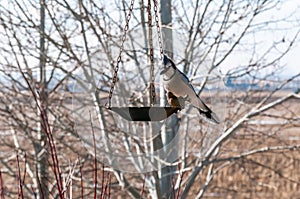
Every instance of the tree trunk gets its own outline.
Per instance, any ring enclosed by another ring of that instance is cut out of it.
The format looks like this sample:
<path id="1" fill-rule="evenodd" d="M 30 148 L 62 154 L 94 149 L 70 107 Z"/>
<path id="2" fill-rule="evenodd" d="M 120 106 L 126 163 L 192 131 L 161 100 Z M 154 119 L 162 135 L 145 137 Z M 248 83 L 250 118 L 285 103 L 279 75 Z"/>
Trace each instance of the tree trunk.
<path id="1" fill-rule="evenodd" d="M 165 148 L 171 141 L 175 141 L 173 147 L 170 152 L 169 150 L 165 151 L 164 159 L 168 162 L 172 162 L 177 159 L 178 155 L 177 149 L 176 145 L 178 144 L 178 140 L 174 140 L 179 128 L 178 117 L 174 114 L 168 119 L 163 128 L 161 134 L 163 147 Z M 173 48 L 172 29 L 170 28 L 172 24 L 171 0 L 161 0 L 161 19 L 163 27 L 162 29 L 163 39 L 163 44 L 164 52 L 173 58 Z M 172 182 L 173 177 L 176 170 L 176 166 L 166 166 L 160 169 L 160 189 L 162 198 L 174 198 L 174 194 L 172 192 L 174 188 Z M 165 94 L 164 96 L 163 105 L 165 105 Z M 166 26 L 169 28 L 164 28 Z"/>
<path id="2" fill-rule="evenodd" d="M 39 191 L 37 195 L 38 198 L 48 198 L 48 161 L 47 148 L 46 150 L 47 142 L 47 136 L 45 131 L 42 127 L 43 123 L 40 110 L 37 110 L 40 117 L 40 120 L 38 124 L 37 135 L 37 140 L 35 140 L 35 150 L 36 156 L 37 172 L 38 176 L 41 186 Z M 40 72 L 39 81 L 39 88 L 38 86 L 39 91 L 40 103 L 41 108 L 45 111 L 43 114 L 46 114 L 47 108 L 47 100 L 48 96 L 47 91 L 46 72 L 45 39 L 44 35 L 45 27 L 45 0 L 40 0 L 40 41 L 39 74 Z"/>

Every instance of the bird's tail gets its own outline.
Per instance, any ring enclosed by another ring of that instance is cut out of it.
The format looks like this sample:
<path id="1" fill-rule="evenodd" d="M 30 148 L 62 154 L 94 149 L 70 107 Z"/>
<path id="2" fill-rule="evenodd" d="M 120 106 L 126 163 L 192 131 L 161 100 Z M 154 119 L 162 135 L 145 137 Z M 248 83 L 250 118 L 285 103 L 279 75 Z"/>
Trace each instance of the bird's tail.
<path id="1" fill-rule="evenodd" d="M 204 111 L 200 109 L 198 109 L 200 114 L 201 115 L 208 119 L 216 124 L 219 124 L 220 122 L 220 121 L 216 114 L 208 108 L 206 111 Z"/>
<path id="2" fill-rule="evenodd" d="M 200 115 L 204 116 L 205 118 L 209 119 L 209 121 L 216 123 L 214 124 L 218 124 L 220 123 L 220 119 L 217 116 L 203 101 L 198 97 L 198 108 Z"/>

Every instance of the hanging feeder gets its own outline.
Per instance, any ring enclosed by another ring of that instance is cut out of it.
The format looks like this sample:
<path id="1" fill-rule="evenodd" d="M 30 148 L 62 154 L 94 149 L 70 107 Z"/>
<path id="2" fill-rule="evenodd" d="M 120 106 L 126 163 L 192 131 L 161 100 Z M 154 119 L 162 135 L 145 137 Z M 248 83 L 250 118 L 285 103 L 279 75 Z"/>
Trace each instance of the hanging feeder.
<path id="1" fill-rule="evenodd" d="M 166 119 L 174 113 L 176 113 L 182 109 L 181 107 L 160 107 L 154 106 L 155 102 L 155 98 L 154 73 L 154 65 L 152 29 L 151 3 L 151 0 L 148 0 L 148 20 L 149 34 L 148 32 L 149 39 L 149 43 L 150 49 L 149 47 L 150 59 L 150 76 L 151 80 L 150 85 L 150 102 L 151 106 L 143 107 L 117 107 L 111 106 L 111 99 L 113 95 L 114 88 L 118 78 L 118 74 L 119 66 L 121 59 L 122 53 L 124 50 L 124 44 L 129 26 L 129 22 L 130 20 L 133 8 L 134 0 L 131 1 L 128 14 L 126 20 L 126 24 L 124 28 L 121 45 L 120 46 L 120 50 L 116 65 L 114 69 L 114 73 L 109 93 L 107 109 L 112 111 L 118 114 L 125 119 L 129 121 L 160 121 Z M 158 38 L 159 45 L 161 58 L 163 57 L 162 39 L 161 36 L 157 6 L 156 0 L 153 0 Z"/>
<path id="2" fill-rule="evenodd" d="M 113 111 L 118 114 L 125 119 L 129 121 L 159 121 L 163 120 L 167 118 L 181 109 L 180 107 L 110 107 L 109 110 Z"/>

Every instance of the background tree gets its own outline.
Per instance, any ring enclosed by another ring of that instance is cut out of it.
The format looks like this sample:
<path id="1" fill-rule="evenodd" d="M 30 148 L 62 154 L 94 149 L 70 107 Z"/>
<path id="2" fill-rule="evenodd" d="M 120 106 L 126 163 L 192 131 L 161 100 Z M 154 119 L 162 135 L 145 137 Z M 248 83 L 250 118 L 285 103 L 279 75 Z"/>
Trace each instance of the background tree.
<path id="1" fill-rule="evenodd" d="M 1 116 L 2 130 L 0 167 L 2 195 L 13 198 L 17 195 L 42 197 L 81 198 L 108 193 L 113 198 L 119 195 L 135 198 L 147 197 L 156 198 L 198 198 L 214 196 L 225 197 L 296 197 L 299 186 L 298 160 L 299 140 L 299 110 L 297 106 L 299 95 L 290 91 L 292 86 L 299 84 L 299 74 L 276 78 L 284 69 L 283 60 L 298 41 L 299 24 L 295 17 L 298 10 L 290 11 L 288 16 L 280 15 L 285 3 L 278 1 L 226 1 L 222 2 L 208 1 L 161 1 L 159 8 L 162 24 L 161 28 L 165 52 L 173 56 L 174 61 L 189 77 L 199 93 L 224 121 L 221 126 L 213 126 L 199 118 L 194 109 L 187 107 L 178 114 L 179 120 L 175 119 L 160 123 L 130 123 L 101 107 L 105 104 L 120 48 L 124 49 L 119 65 L 118 79 L 112 100 L 113 106 L 149 106 L 150 35 L 150 29 L 146 26 L 152 17 L 155 70 L 155 85 L 159 94 L 159 65 L 161 64 L 156 26 L 155 2 L 151 1 L 151 16 L 146 12 L 150 5 L 148 1 L 131 2 L 122 0 L 117 2 L 91 1 L 41 1 L 41 3 L 12 1 L 2 3 L 0 7 L 1 35 L 3 42 L 0 48 L 1 76 Z M 163 133 L 164 125 L 175 121 L 179 126 L 171 130 L 173 135 Z M 124 27 L 128 20 L 129 27 L 124 38 Z M 157 147 L 154 140 L 158 140 L 164 145 Z M 97 157 L 97 165 L 89 153 Z M 96 166 L 104 162 L 106 167 Z M 105 186 L 110 187 L 109 192 L 105 191 Z M 269 15 L 275 15 L 271 21 Z M 271 40 L 271 34 L 277 35 Z M 166 104 L 162 100 L 156 103 Z M 160 98 L 165 95 L 160 91 Z M 75 188 L 81 188 L 81 193 Z"/>

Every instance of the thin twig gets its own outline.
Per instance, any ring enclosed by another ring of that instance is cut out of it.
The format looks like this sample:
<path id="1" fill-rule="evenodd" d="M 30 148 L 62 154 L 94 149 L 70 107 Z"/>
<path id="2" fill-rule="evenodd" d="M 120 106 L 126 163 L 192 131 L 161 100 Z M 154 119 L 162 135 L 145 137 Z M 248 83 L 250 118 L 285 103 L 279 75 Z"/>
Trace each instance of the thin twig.
<path id="1" fill-rule="evenodd" d="M 20 198 L 24 199 L 23 188 L 23 183 L 21 177 L 21 173 L 20 169 L 21 170 L 20 168 L 18 151 L 16 151 L 16 155 L 17 169 L 18 173 L 17 175 L 18 185 L 19 183 L 18 192 L 18 198 L 22 197 Z"/>
<path id="2" fill-rule="evenodd" d="M 4 184 L 2 176 L 2 173 L 0 169 L 0 195 L 1 199 L 5 199 L 4 192 L 5 191 L 4 188 Z"/>
<path id="3" fill-rule="evenodd" d="M 96 143 L 95 139 L 94 130 L 92 119 L 91 112 L 89 112 L 90 118 L 90 122 L 92 133 L 93 139 L 94 155 L 94 199 L 98 198 L 97 197 L 97 159 L 96 154 L 97 152 L 96 147 Z M 100 198 L 102 198 L 101 196 Z M 102 196 L 102 193 L 101 194 Z"/>

